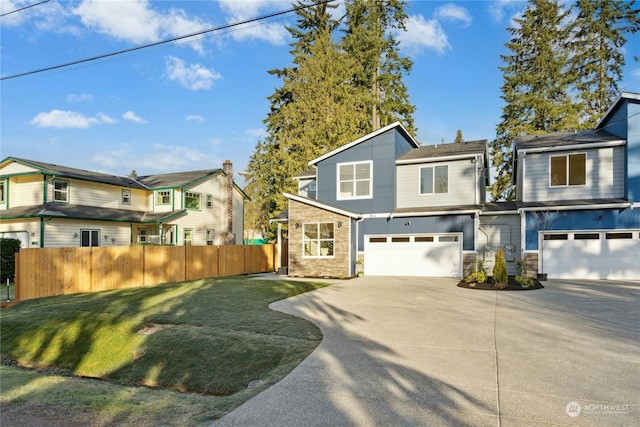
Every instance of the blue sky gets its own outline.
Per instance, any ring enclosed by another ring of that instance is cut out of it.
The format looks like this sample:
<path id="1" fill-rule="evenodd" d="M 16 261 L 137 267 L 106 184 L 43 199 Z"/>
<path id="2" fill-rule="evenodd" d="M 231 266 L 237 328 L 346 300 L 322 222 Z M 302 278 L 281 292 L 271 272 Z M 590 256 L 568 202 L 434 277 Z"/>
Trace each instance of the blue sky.
<path id="1" fill-rule="evenodd" d="M 265 134 L 263 121 L 270 107 L 267 98 L 281 83 L 266 71 L 291 65 L 289 38 L 284 26 L 294 23 L 294 13 L 250 25 L 212 33 L 204 37 L 159 46 L 88 63 L 7 80 L 0 81 L 1 157 L 14 156 L 118 175 L 128 175 L 133 168 L 140 175 L 220 167 L 225 158 L 233 161 L 236 174 L 245 168 L 259 138 Z M 408 1 L 408 32 L 397 34 L 403 54 L 415 61 L 411 74 L 404 79 L 414 106 L 418 141 L 425 145 L 454 140 L 457 128 L 462 130 L 465 139 L 493 139 L 502 109 L 500 59 L 509 36 L 506 29 L 526 5 L 524 1 Z M 291 2 L 279 0 L 171 1 L 55 0 L 0 18 L 0 74 L 7 76 L 91 57 L 200 31 L 291 8 Z M 620 90 L 640 92 L 640 64 L 631 59 L 640 53 L 640 33 L 628 37 L 623 81 L 619 83 Z M 0 0 L 3 14 L 39 0 Z"/>

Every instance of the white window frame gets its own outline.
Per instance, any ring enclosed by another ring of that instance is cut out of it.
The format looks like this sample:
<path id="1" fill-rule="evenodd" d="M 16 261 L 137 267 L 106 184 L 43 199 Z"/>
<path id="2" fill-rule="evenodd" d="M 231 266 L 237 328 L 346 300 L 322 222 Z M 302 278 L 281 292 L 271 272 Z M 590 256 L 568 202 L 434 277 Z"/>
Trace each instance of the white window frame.
<path id="1" fill-rule="evenodd" d="M 2 179 L 1 181 L 0 179 L 0 204 L 5 204 L 7 199 L 6 195 L 7 181 L 6 179 Z"/>
<path id="2" fill-rule="evenodd" d="M 359 161 L 355 162 L 336 163 L 336 196 L 337 200 L 371 199 L 373 196 L 373 161 Z M 363 179 L 358 180 L 356 177 L 355 172 L 357 165 L 361 165 L 364 164 L 369 164 L 369 175 L 368 179 L 369 183 L 368 194 L 359 196 L 355 195 L 356 191 L 356 185 L 358 181 L 366 181 Z M 341 194 L 341 186 L 340 173 L 341 167 L 345 167 L 349 166 L 353 167 L 353 179 L 350 181 L 353 185 L 352 196 L 345 196 Z"/>
<path id="3" fill-rule="evenodd" d="M 148 230 L 143 228 L 138 230 L 138 243 L 147 243 L 148 231 Z"/>
<path id="4" fill-rule="evenodd" d="M 322 259 L 335 258 L 335 250 L 336 246 L 335 242 L 336 238 L 336 231 L 337 225 L 333 222 L 315 222 L 311 223 L 302 223 L 302 252 L 303 258 L 318 258 Z M 332 238 L 322 238 L 320 234 L 320 226 L 329 224 L 333 227 L 332 232 Z M 306 242 L 314 242 L 318 250 L 317 255 L 307 255 L 306 246 Z M 316 228 L 317 237 L 312 239 L 305 238 L 305 228 L 313 226 L 317 227 Z M 332 248 L 331 254 L 327 253 L 326 255 L 322 255 L 322 242 L 332 242 L 331 248 Z"/>
<path id="5" fill-rule="evenodd" d="M 449 194 L 449 177 L 448 164 L 441 165 L 433 165 L 423 166 L 418 169 L 418 191 L 419 195 L 428 195 Z M 436 182 L 436 168 L 446 168 L 446 190 L 448 191 L 438 192 L 436 191 L 437 187 Z M 431 184 L 432 184 L 430 192 L 422 192 L 422 171 L 425 169 L 431 169 Z"/>
<path id="6" fill-rule="evenodd" d="M 69 181 L 57 179 L 54 179 L 53 184 L 53 201 L 58 202 L 69 203 L 70 183 Z M 57 189 L 56 186 L 57 183 L 65 183 L 65 189 Z M 57 195 L 65 195 L 64 199 L 59 199 Z"/>
<path id="7" fill-rule="evenodd" d="M 80 232 L 80 247 L 91 247 L 89 248 L 101 246 L 100 245 L 100 230 L 98 229 L 81 229 Z M 85 233 L 87 233 L 89 238 L 89 244 L 86 246 L 83 245 L 83 237 Z M 93 237 L 95 232 L 96 236 L 97 234 L 97 238 L 95 243 Z"/>
<path id="8" fill-rule="evenodd" d="M 122 197 L 121 201 L 123 205 L 131 205 L 131 190 L 129 189 L 122 189 Z"/>
<path id="9" fill-rule="evenodd" d="M 184 207 L 185 209 L 194 210 L 201 210 L 202 202 L 202 194 L 197 192 L 191 192 L 185 191 L 184 194 Z M 198 197 L 197 198 L 198 203 L 197 207 L 191 207 L 187 206 L 187 197 L 194 198 Z"/>
<path id="10" fill-rule="evenodd" d="M 209 209 L 213 208 L 213 195 L 211 194 L 206 194 L 206 207 Z"/>
<path id="11" fill-rule="evenodd" d="M 183 245 L 186 246 L 192 246 L 193 244 L 193 229 L 189 228 L 185 228 L 183 232 Z M 187 234 L 189 235 L 189 239 L 187 239 Z"/>
<path id="12" fill-rule="evenodd" d="M 548 184 L 550 188 L 580 187 L 583 187 L 587 185 L 587 152 L 577 152 L 575 153 L 571 153 L 556 155 L 549 155 L 549 163 Z M 569 160 L 570 156 L 575 156 L 577 155 L 584 155 L 584 184 L 570 184 L 570 164 Z M 552 184 L 552 159 L 565 157 L 565 184 L 558 184 L 556 185 Z"/>
<path id="13" fill-rule="evenodd" d="M 156 192 L 155 201 L 156 205 L 167 205 L 171 204 L 172 193 L 171 190 L 156 190 Z M 164 193 L 167 193 L 168 199 L 165 203 L 164 201 Z"/>
<path id="14" fill-rule="evenodd" d="M 205 234 L 205 239 L 206 245 L 215 245 L 215 230 L 213 229 L 206 229 Z"/>

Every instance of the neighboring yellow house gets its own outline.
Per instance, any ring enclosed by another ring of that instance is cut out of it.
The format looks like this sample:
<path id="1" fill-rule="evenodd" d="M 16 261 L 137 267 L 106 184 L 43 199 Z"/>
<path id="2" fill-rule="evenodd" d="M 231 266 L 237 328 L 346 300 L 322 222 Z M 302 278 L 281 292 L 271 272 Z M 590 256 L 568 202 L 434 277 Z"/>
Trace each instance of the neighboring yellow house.
<path id="1" fill-rule="evenodd" d="M 244 216 L 244 202 L 249 198 L 233 181 L 231 162 L 227 160 L 221 169 L 193 171 L 135 177 L 121 177 L 19 158 L 9 157 L 0 162 L 0 237 L 20 238 L 23 247 L 41 247 L 118 246 L 137 244 L 200 245 L 242 244 Z"/>

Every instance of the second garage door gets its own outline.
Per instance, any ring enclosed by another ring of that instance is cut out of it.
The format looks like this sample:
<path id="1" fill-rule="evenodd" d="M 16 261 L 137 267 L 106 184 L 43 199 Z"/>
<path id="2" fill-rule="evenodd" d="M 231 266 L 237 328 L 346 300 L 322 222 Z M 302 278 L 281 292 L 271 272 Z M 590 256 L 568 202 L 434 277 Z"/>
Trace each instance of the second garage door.
<path id="1" fill-rule="evenodd" d="M 403 276 L 453 277 L 458 278 L 462 276 L 462 243 L 460 234 L 436 234 L 432 235 L 399 235 L 387 236 L 365 235 L 364 275 Z"/>
<path id="2" fill-rule="evenodd" d="M 619 231 L 589 231 L 544 233 L 542 241 L 542 272 L 547 273 L 550 278 L 577 279 L 587 279 L 636 280 L 640 279 L 640 234 L 639 230 Z"/>

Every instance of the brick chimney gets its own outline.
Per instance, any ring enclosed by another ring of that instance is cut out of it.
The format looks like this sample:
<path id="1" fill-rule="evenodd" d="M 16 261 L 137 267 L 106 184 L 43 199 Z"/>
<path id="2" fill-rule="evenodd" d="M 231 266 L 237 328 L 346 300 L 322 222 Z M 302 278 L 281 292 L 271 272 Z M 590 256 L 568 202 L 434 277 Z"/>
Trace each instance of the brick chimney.
<path id="1" fill-rule="evenodd" d="M 227 159 L 223 164 L 222 170 L 226 174 L 225 179 L 225 210 L 224 208 L 227 227 L 225 235 L 225 244 L 230 244 L 228 245 L 236 244 L 236 237 L 233 231 L 233 168 L 232 163 Z"/>

